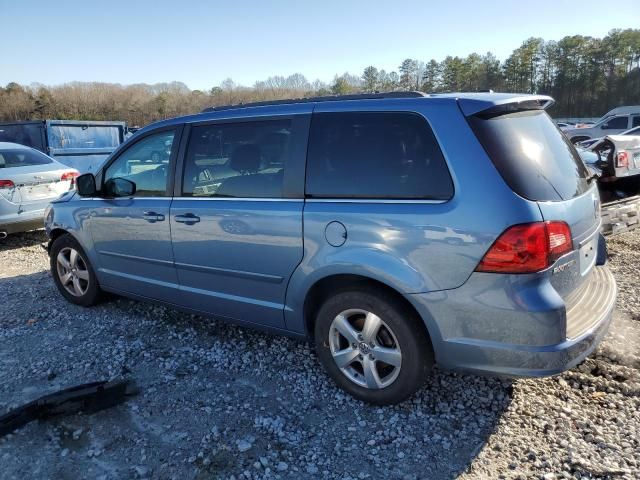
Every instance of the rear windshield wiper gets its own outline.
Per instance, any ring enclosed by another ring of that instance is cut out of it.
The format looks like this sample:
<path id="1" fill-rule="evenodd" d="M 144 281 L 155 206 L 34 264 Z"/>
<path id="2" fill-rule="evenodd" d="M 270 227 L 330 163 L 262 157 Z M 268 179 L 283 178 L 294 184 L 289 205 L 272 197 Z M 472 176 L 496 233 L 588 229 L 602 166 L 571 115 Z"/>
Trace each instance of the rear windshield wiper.
<path id="1" fill-rule="evenodd" d="M 84 384 L 68 388 L 42 397 L 10 411 L 0 417 L 0 438 L 33 421 L 45 419 L 58 415 L 71 414 L 79 412 L 92 413 L 123 403 L 128 397 L 138 393 L 138 389 L 132 380 L 118 380 L 109 382 L 103 381 Z"/>

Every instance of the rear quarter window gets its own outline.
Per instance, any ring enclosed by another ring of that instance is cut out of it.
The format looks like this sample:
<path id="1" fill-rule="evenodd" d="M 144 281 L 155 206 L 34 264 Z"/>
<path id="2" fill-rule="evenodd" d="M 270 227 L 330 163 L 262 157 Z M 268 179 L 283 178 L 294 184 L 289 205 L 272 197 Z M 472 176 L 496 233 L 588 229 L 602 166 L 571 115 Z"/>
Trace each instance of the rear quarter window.
<path id="1" fill-rule="evenodd" d="M 411 113 L 381 112 L 315 113 L 312 119 L 307 159 L 306 196 L 320 198 L 422 199 L 447 200 L 453 195 L 453 183 L 442 153 L 426 120 L 419 115 Z"/>
<path id="2" fill-rule="evenodd" d="M 588 172 L 574 147 L 566 137 L 553 123 L 547 114 L 541 110 L 529 110 L 520 112 L 489 116 L 477 115 L 469 118 L 470 125 L 500 174 L 513 191 L 525 198 L 535 201 L 556 201 L 567 200 L 580 195 L 588 190 Z"/>

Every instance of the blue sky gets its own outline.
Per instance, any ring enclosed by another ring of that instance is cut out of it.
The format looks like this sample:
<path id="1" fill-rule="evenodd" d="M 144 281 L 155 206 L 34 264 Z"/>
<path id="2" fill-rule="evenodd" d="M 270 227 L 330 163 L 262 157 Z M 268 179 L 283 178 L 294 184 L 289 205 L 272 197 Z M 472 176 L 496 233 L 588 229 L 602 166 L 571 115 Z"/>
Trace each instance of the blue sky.
<path id="1" fill-rule="evenodd" d="M 448 54 L 464 56 L 472 52 L 491 51 L 503 59 L 525 39 L 532 36 L 555 40 L 572 33 L 602 37 L 612 28 L 640 28 L 640 0 L 617 0 L 613 5 L 603 0 L 543 0 L 449 1 L 408 0 L 393 2 L 326 0 L 313 2 L 280 0 L 250 1 L 137 0 L 71 1 L 0 0 L 0 20 L 3 41 L 0 47 L 0 86 L 12 81 L 24 84 L 35 82 L 52 85 L 73 81 L 98 81 L 123 83 L 183 81 L 191 88 L 208 89 L 230 76 L 236 83 L 247 85 L 272 75 L 286 75 L 300 71 L 310 80 L 330 81 L 334 74 L 348 71 L 359 75 L 368 64 L 394 71 L 404 58 L 441 59 Z"/>

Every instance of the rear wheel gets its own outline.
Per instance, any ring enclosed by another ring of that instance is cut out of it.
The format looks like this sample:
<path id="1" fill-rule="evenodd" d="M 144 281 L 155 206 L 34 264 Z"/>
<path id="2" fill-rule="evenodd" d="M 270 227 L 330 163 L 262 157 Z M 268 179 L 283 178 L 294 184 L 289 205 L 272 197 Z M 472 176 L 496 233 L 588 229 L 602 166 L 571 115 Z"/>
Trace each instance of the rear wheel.
<path id="1" fill-rule="evenodd" d="M 433 365 L 433 355 L 431 346 L 420 320 L 415 315 L 388 293 L 377 289 L 362 289 L 340 293 L 326 300 L 319 310 L 315 326 L 315 340 L 318 356 L 329 374 L 340 387 L 358 399 L 380 405 L 398 403 L 413 394 L 424 382 Z"/>
<path id="2" fill-rule="evenodd" d="M 76 240 L 68 233 L 57 238 L 51 247 L 50 258 L 51 272 L 58 290 L 69 302 L 84 306 L 90 306 L 98 302 L 101 292 L 94 272 L 85 253 Z"/>

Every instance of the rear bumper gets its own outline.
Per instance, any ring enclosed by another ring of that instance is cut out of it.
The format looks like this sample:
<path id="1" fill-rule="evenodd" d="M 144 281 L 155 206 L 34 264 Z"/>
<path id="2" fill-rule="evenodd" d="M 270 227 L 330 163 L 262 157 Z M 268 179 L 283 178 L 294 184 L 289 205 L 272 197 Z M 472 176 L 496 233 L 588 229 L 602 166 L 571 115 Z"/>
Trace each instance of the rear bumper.
<path id="1" fill-rule="evenodd" d="M 616 295 L 616 281 L 606 266 L 595 267 L 584 289 L 592 294 L 582 296 L 574 304 L 526 313 L 520 310 L 523 320 L 539 326 L 543 330 L 553 323 L 561 322 L 555 330 L 563 333 L 558 342 L 547 344 L 526 343 L 526 338 L 531 336 L 531 330 L 522 337 L 512 331 L 508 334 L 518 342 L 504 342 L 499 329 L 484 330 L 482 335 L 433 339 L 437 362 L 443 367 L 511 377 L 536 377 L 558 374 L 582 362 L 596 347 L 606 334 L 613 314 Z M 477 304 L 476 311 L 466 310 L 470 315 L 465 321 L 472 323 L 479 319 L 484 326 L 487 322 L 482 320 L 488 313 L 501 328 L 506 327 L 498 309 L 482 312 L 483 305 Z M 503 307 L 502 316 L 518 328 L 517 314 Z M 452 332 L 446 318 L 438 318 L 438 324 L 444 327 L 444 332 Z M 567 325 L 573 325 L 575 329 L 567 331 Z M 532 300 L 520 297 L 523 302 Z"/>
<path id="2" fill-rule="evenodd" d="M 9 234 L 44 228 L 44 210 L 35 210 L 5 217 L 0 217 L 0 232 L 5 232 Z"/>

